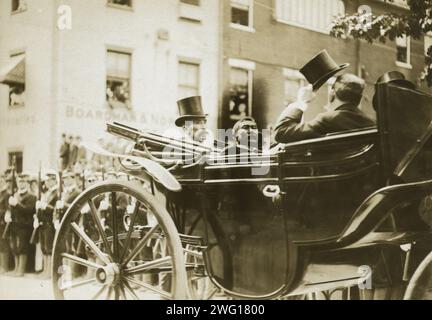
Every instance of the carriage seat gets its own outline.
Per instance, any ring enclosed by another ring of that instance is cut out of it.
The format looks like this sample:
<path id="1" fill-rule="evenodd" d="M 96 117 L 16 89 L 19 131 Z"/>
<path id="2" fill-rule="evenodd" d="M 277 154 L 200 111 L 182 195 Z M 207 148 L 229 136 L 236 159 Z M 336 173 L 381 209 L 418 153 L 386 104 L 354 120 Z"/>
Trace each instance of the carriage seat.
<path id="1" fill-rule="evenodd" d="M 284 145 L 284 152 L 282 153 L 279 162 L 284 182 L 291 182 L 333 180 L 347 178 L 354 176 L 377 166 L 378 159 L 376 149 L 378 131 L 376 127 L 368 128 L 330 134 L 321 138 L 311 139 Z"/>

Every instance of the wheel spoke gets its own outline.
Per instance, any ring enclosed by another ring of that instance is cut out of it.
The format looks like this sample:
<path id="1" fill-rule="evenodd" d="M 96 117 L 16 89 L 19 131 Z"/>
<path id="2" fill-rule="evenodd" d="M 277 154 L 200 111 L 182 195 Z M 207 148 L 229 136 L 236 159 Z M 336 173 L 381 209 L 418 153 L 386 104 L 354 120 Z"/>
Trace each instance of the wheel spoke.
<path id="1" fill-rule="evenodd" d="M 96 245 L 87 235 L 74 221 L 71 225 L 76 234 L 85 242 L 94 253 L 100 259 L 105 263 L 108 264 L 111 262 L 106 256 Z"/>
<path id="2" fill-rule="evenodd" d="M 135 266 L 124 270 L 125 274 L 129 275 L 132 274 L 138 273 L 142 273 L 149 270 L 162 267 L 171 267 L 172 270 L 172 262 L 171 264 L 172 259 L 170 255 L 166 257 L 160 258 L 143 264 L 141 265 Z"/>
<path id="3" fill-rule="evenodd" d="M 95 205 L 94 204 L 93 200 L 89 200 L 88 203 L 93 221 L 95 224 L 101 237 L 108 254 L 113 258 L 113 254 L 109 243 L 105 232 L 100 219 L 99 216 L 98 211 Z"/>
<path id="4" fill-rule="evenodd" d="M 109 287 L 106 298 L 105 299 L 105 300 L 109 300 L 112 293 L 113 289 L 110 285 Z"/>
<path id="5" fill-rule="evenodd" d="M 214 296 L 218 291 L 217 287 L 216 289 L 215 287 L 205 298 L 204 300 L 209 300 L 213 298 Z"/>
<path id="6" fill-rule="evenodd" d="M 124 300 L 127 300 L 125 291 L 124 287 L 123 282 L 120 282 L 119 287 L 118 289 L 120 294 L 120 298 Z"/>
<path id="7" fill-rule="evenodd" d="M 171 300 L 173 298 L 171 294 L 165 291 L 148 284 L 142 282 L 135 279 L 131 277 L 126 276 L 125 279 L 130 282 L 141 287 L 159 294 L 164 297 Z"/>
<path id="8" fill-rule="evenodd" d="M 124 267 L 132 260 L 133 260 L 147 243 L 150 239 L 153 234 L 159 227 L 157 224 L 156 226 L 152 227 L 142 239 L 141 239 L 133 250 L 134 251 L 130 252 L 126 259 L 122 262 L 122 266 Z"/>
<path id="9" fill-rule="evenodd" d="M 96 278 L 92 278 L 90 279 L 82 280 L 80 281 L 68 284 L 63 287 L 60 288 L 60 290 L 64 291 L 76 288 L 89 284 L 96 282 Z"/>
<path id="10" fill-rule="evenodd" d="M 92 300 L 97 300 L 102 294 L 105 291 L 106 287 L 107 286 L 102 286 L 98 291 L 91 299 Z"/>
<path id="11" fill-rule="evenodd" d="M 64 253 L 62 253 L 62 257 L 69 260 L 81 265 L 89 268 L 96 269 L 101 268 L 102 266 L 90 261 L 84 259 L 70 254 Z"/>
<path id="12" fill-rule="evenodd" d="M 136 294 L 132 287 L 131 287 L 126 279 L 123 279 L 122 284 L 123 282 L 124 287 L 128 292 L 134 299 L 135 300 L 140 300 L 138 296 Z"/>
<path id="13" fill-rule="evenodd" d="M 111 196 L 111 202 L 112 218 L 113 238 L 113 258 L 115 262 L 118 262 L 119 257 L 118 236 L 117 212 L 117 204 L 116 193 L 112 191 Z M 117 295 L 117 290 L 116 292 L 116 297 Z"/>
<path id="14" fill-rule="evenodd" d="M 131 220 L 127 234 L 126 239 L 123 250 L 121 255 L 120 262 L 122 262 L 127 252 L 127 248 L 129 247 L 131 240 L 131 236 L 133 232 L 133 228 L 135 224 L 138 214 L 140 206 L 140 204 L 137 200 L 131 219 Z"/>
<path id="15" fill-rule="evenodd" d="M 119 290 L 118 286 L 115 286 L 114 289 L 114 297 L 115 295 L 114 299 L 116 300 L 119 300 Z"/>
<path id="16" fill-rule="evenodd" d="M 198 215 L 192 223 L 187 233 L 187 235 L 192 235 L 192 234 L 195 230 L 198 224 L 202 218 L 202 214 L 198 214 Z"/>

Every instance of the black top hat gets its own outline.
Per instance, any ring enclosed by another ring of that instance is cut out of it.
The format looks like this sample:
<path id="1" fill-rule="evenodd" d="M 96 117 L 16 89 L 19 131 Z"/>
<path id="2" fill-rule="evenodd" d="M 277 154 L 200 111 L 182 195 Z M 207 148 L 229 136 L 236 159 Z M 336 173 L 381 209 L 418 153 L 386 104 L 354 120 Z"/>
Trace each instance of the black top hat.
<path id="1" fill-rule="evenodd" d="M 391 71 L 385 73 L 378 78 L 375 85 L 375 89 L 376 91 L 378 85 L 380 84 L 389 83 L 393 83 L 405 88 L 415 90 L 416 88 L 415 84 L 409 81 L 405 78 L 404 74 L 398 71 Z M 378 96 L 377 98 L 376 92 L 373 97 L 372 104 L 374 109 L 377 110 Z"/>
<path id="2" fill-rule="evenodd" d="M 328 80 L 333 76 L 342 70 L 348 67 L 349 63 L 338 65 L 331 57 L 326 50 L 322 50 L 300 69 L 300 71 L 305 77 L 313 86 L 313 90 L 316 91 Z"/>
<path id="3" fill-rule="evenodd" d="M 179 110 L 179 117 L 175 121 L 175 125 L 179 127 L 183 125 L 185 121 L 189 119 L 193 119 L 206 118 L 209 114 L 204 114 L 203 110 L 200 96 L 193 96 L 177 101 L 177 103 Z"/>

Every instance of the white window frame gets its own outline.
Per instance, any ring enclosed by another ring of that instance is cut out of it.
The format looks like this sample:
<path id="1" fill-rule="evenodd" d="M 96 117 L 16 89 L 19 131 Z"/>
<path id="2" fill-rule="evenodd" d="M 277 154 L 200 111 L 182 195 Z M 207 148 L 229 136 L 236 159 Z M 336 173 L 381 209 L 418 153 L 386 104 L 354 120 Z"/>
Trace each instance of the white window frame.
<path id="1" fill-rule="evenodd" d="M 379 1 L 384 2 L 388 4 L 393 6 L 402 8 L 406 9 L 410 9 L 407 3 L 407 0 L 381 0 Z"/>
<path id="2" fill-rule="evenodd" d="M 183 63 L 184 64 L 192 64 L 197 66 L 198 68 L 198 77 L 197 81 L 198 85 L 197 95 L 201 95 L 201 77 L 202 79 L 201 72 L 201 59 L 181 56 L 177 58 L 177 67 L 179 72 L 180 65 Z M 179 96 L 179 89 L 180 85 L 178 77 L 178 71 L 177 74 L 177 96 Z"/>
<path id="3" fill-rule="evenodd" d="M 180 0 L 179 1 L 180 3 L 186 5 L 198 7 L 202 6 L 201 5 L 201 1 L 203 0 L 198 0 L 198 4 L 196 5 L 187 3 Z"/>
<path id="4" fill-rule="evenodd" d="M 306 24 L 298 23 L 296 22 L 283 19 L 280 14 L 277 10 L 277 1 L 284 1 L 282 0 L 274 0 L 274 5 L 275 9 L 274 14 L 274 19 L 278 22 L 284 24 L 289 25 L 316 32 L 328 35 L 330 34 L 330 27 L 329 30 L 324 30 L 317 28 L 315 28 Z M 344 2 L 342 0 L 340 1 L 344 6 L 344 12 L 346 11 L 346 7 Z"/>
<path id="5" fill-rule="evenodd" d="M 197 23 L 201 23 L 203 19 L 203 12 L 202 8 L 201 3 L 202 0 L 199 1 L 198 5 L 196 5 L 185 3 L 179 0 L 179 13 L 178 15 L 181 20 L 184 20 Z"/>
<path id="6" fill-rule="evenodd" d="M 13 10 L 12 3 L 13 0 L 10 0 L 11 6 L 11 15 L 21 13 L 27 11 L 27 9 L 28 5 L 26 0 L 19 0 L 22 7 L 19 6 L 17 10 Z"/>
<path id="7" fill-rule="evenodd" d="M 285 102 L 286 93 L 285 88 L 285 81 L 289 80 L 290 81 L 298 81 L 299 83 L 299 87 L 301 87 L 305 85 L 307 81 L 305 77 L 301 74 L 299 70 L 297 70 L 289 68 L 283 68 L 282 73 L 283 73 L 284 89 L 284 104 Z"/>
<path id="8" fill-rule="evenodd" d="M 15 153 L 21 153 L 22 155 L 22 171 L 24 171 L 24 147 L 22 146 L 18 146 L 20 147 L 15 147 L 7 148 L 7 162 L 9 166 L 9 158 L 10 154 Z M 17 168 L 14 169 L 17 170 Z"/>
<path id="9" fill-rule="evenodd" d="M 235 59 L 234 60 L 233 58 L 228 60 L 228 64 L 230 68 L 230 72 L 231 72 L 231 68 L 235 68 L 242 69 L 248 72 L 248 115 L 252 116 L 253 96 L 253 72 L 255 71 L 256 67 L 256 66 L 255 62 L 247 60 Z"/>
<path id="10" fill-rule="evenodd" d="M 396 56 L 396 59 L 395 64 L 399 67 L 407 69 L 412 69 L 411 58 L 411 38 L 410 36 L 406 36 L 407 44 L 407 62 L 398 61 Z M 396 52 L 397 54 L 397 51 Z"/>
<path id="11" fill-rule="evenodd" d="M 424 37 L 424 55 L 427 56 L 427 50 L 428 50 L 431 45 L 432 47 L 432 32 L 428 32 Z"/>
<path id="12" fill-rule="evenodd" d="M 110 76 L 108 73 L 107 65 L 108 53 L 111 52 L 113 53 L 129 55 L 130 60 L 129 61 L 129 73 L 128 77 L 129 89 L 129 104 L 130 110 L 134 110 L 133 97 L 132 91 L 133 69 L 133 51 L 132 49 L 114 46 L 106 46 L 105 51 L 105 87 L 108 80 L 108 77 L 116 78 L 114 76 Z M 109 102 L 106 99 L 105 103 Z M 105 90 L 106 92 L 106 87 Z"/>
<path id="13" fill-rule="evenodd" d="M 331 90 L 337 78 L 337 76 L 334 76 L 332 77 L 328 80 L 327 81 L 326 83 L 327 87 L 327 100 L 328 104 L 332 103 L 330 101 L 330 96 Z"/>
<path id="14" fill-rule="evenodd" d="M 133 11 L 134 9 L 134 0 L 130 0 L 130 6 L 122 5 L 111 3 L 110 4 L 109 0 L 106 0 L 106 6 L 112 8 L 124 10 L 129 11 Z"/>
<path id="15" fill-rule="evenodd" d="M 24 99 L 24 103 L 21 105 L 14 105 L 16 106 L 11 105 L 10 97 L 10 93 L 9 91 L 8 98 L 8 109 L 13 110 L 24 108 L 26 106 L 26 102 Z M 10 59 L 15 58 L 13 57 L 23 56 L 25 59 L 26 57 L 26 51 L 18 50 L 17 50 L 10 53 Z M 27 82 L 25 78 L 24 81 L 24 96 L 27 89 Z M 10 90 L 10 85 L 8 85 L 8 89 Z"/>
<path id="16" fill-rule="evenodd" d="M 238 6 L 231 0 L 230 1 L 230 27 L 236 29 L 248 32 L 255 32 L 254 23 L 254 1 L 252 0 L 248 0 L 249 4 L 248 5 L 248 26 L 244 26 L 239 24 L 234 23 L 231 21 L 232 17 L 231 18 L 232 13 L 232 9 L 233 7 L 240 8 L 240 6 Z"/>

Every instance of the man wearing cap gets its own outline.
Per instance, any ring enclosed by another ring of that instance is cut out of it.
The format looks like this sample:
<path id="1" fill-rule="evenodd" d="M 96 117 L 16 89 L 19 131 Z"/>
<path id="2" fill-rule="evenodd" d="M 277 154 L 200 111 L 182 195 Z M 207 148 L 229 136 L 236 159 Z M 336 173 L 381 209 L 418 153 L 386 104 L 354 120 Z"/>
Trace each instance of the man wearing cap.
<path id="1" fill-rule="evenodd" d="M 55 209 L 54 218 L 54 225 L 55 229 L 58 229 L 65 213 L 72 203 L 78 196 L 80 193 L 76 182 L 74 173 L 70 171 L 65 171 L 62 175 L 64 188 L 61 197 L 61 199 L 57 200 Z M 67 239 L 66 244 L 66 249 L 68 253 L 74 253 L 75 242 L 75 238 L 71 232 Z"/>
<path id="2" fill-rule="evenodd" d="M 46 192 L 43 193 L 41 199 L 36 202 L 37 217 L 34 223 L 34 227 L 39 227 L 39 241 L 43 257 L 43 270 L 42 277 L 46 279 L 50 278 L 51 262 L 51 257 L 55 232 L 53 221 L 53 216 L 56 203 L 58 199 L 57 182 L 57 173 L 54 171 L 47 171 L 43 177 L 43 181 L 45 186 Z"/>
<path id="3" fill-rule="evenodd" d="M 364 114 L 359 108 L 365 86 L 364 80 L 353 74 L 343 74 L 337 77 L 331 89 L 330 96 L 330 104 L 326 107 L 327 111 L 320 114 L 314 119 L 308 122 L 302 122 L 303 113 L 307 110 L 309 104 L 315 97 L 315 92 L 329 79 L 334 76 L 339 72 L 348 67 L 349 64 L 337 65 L 326 51 L 322 51 L 304 66 L 300 71 L 311 84 L 305 87 L 300 88 L 297 95 L 297 101 L 289 105 L 282 113 L 278 119 L 275 128 L 275 141 L 282 143 L 286 143 L 325 136 L 326 134 L 375 126 L 375 122 Z"/>
<path id="4" fill-rule="evenodd" d="M 65 133 L 63 133 L 62 136 L 62 143 L 60 147 L 59 155 L 61 162 L 62 169 L 65 170 L 67 169 L 69 162 L 70 147 L 70 143 Z"/>
<path id="5" fill-rule="evenodd" d="M 6 226 L 5 215 L 8 209 L 8 200 L 10 196 L 11 182 L 9 175 L 10 175 L 10 171 L 6 171 L 4 175 L 0 175 L 0 274 L 9 271 L 10 253 L 9 242 L 5 239 L 2 238 L 3 233 Z"/>
<path id="6" fill-rule="evenodd" d="M 11 207 L 11 216 L 10 237 L 9 235 L 11 249 L 15 262 L 15 268 L 12 275 L 19 277 L 23 276 L 26 270 L 28 253 L 30 246 L 30 238 L 32 233 L 33 219 L 33 215 L 35 211 L 35 206 L 37 199 L 30 191 L 29 178 L 29 174 L 20 174 L 17 179 L 18 192 L 14 195 L 9 197 L 8 203 Z"/>

